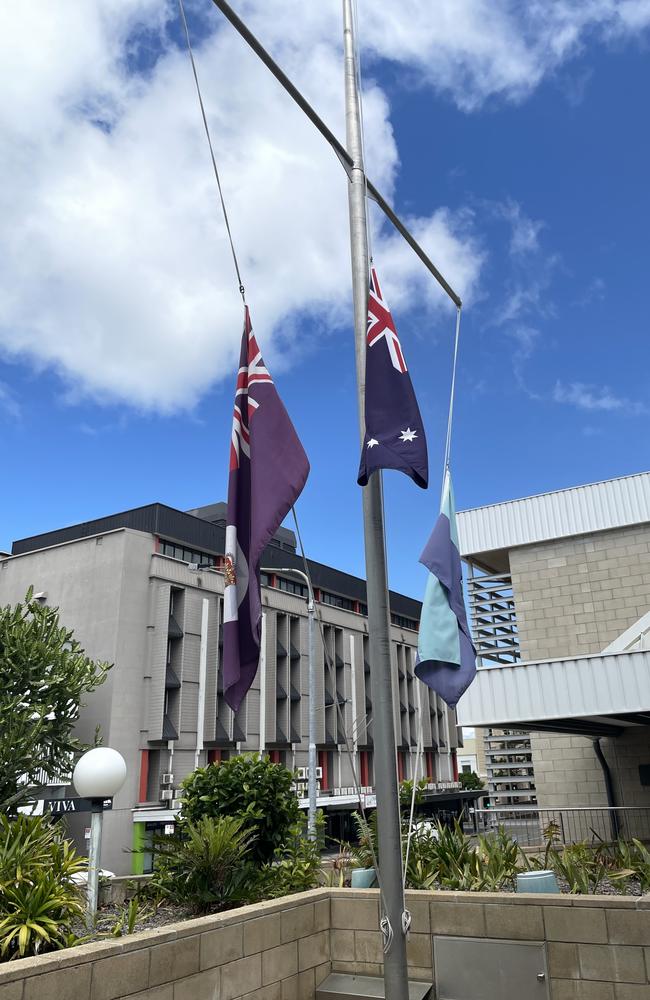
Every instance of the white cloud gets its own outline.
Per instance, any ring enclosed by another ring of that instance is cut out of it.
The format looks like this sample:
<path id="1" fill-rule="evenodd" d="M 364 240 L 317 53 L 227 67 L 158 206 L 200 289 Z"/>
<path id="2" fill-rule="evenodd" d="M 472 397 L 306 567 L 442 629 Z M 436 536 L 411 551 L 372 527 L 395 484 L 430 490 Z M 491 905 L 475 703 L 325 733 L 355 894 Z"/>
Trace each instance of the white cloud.
<path id="1" fill-rule="evenodd" d="M 414 78 L 449 94 L 459 107 L 472 111 L 494 96 L 519 102 L 531 93 L 545 77 L 582 51 L 588 37 L 607 41 L 635 37 L 650 25 L 650 0 L 530 0 L 526 3 L 514 3 L 510 0 L 435 0 L 400 0 L 400 4 L 381 0 L 358 0 L 360 35 L 366 55 L 383 58 L 410 68 Z M 302 4 L 298 15 L 287 9 L 286 0 L 244 0 L 240 7 L 262 37 L 284 55 L 340 34 L 340 5 L 336 2 Z"/>
<path id="2" fill-rule="evenodd" d="M 129 75 L 124 58 L 135 28 L 161 33 L 164 26 L 159 5 L 132 2 L 123 6 L 67 4 L 65 17 L 26 4 L 5 42 L 16 47 L 24 37 L 40 55 L 17 77 L 18 99 L 2 106 L 6 144 L 0 191 L 0 223 L 6 263 L 0 300 L 0 343 L 9 357 L 23 357 L 58 370 L 75 392 L 166 411 L 193 404 L 212 382 L 231 375 L 238 348 L 242 314 L 186 53 L 168 47 L 146 78 Z M 207 37 L 196 53 L 252 316 L 272 365 L 279 351 L 290 349 L 294 315 L 309 310 L 335 323 L 345 317 L 350 287 L 346 178 L 338 161 L 261 65 L 228 28 Z M 412 223 L 433 258 L 444 261 L 462 293 L 470 292 L 481 264 L 467 226 L 441 211 Z M 398 161 L 384 94 L 370 85 L 365 102 L 368 154 L 377 183 L 389 191 Z M 320 103 L 331 121 L 341 117 L 340 63 L 333 47 L 322 44 L 303 52 L 300 75 L 319 80 Z M 378 261 L 386 254 L 404 281 L 434 308 L 441 306 L 422 265 L 390 236 L 377 240 Z"/>
<path id="3" fill-rule="evenodd" d="M 557 381 L 552 398 L 557 402 L 569 404 L 586 411 L 616 412 L 632 416 L 645 415 L 650 412 L 646 404 L 616 395 L 608 386 L 600 387 L 579 382 L 575 382 L 567 384 Z"/>
<path id="4" fill-rule="evenodd" d="M 0 89 L 10 97 L 0 105 L 0 244 L 4 263 L 0 289 L 0 352 L 59 372 L 72 393 L 166 411 L 192 406 L 210 384 L 231 374 L 239 338 L 241 313 L 186 53 L 169 42 L 169 20 L 177 17 L 176 4 L 157 0 L 63 0 L 49 5 L 29 0 L 0 10 Z M 200 15 L 205 34 L 196 54 L 253 318 L 271 365 L 292 347 L 297 315 L 310 312 L 334 324 L 343 318 L 349 299 L 346 180 L 336 158 L 217 11 L 191 4 L 195 29 Z M 586 31 L 597 27 L 604 36 L 640 31 L 646 23 L 646 4 L 591 0 L 576 11 L 566 2 L 521 4 L 440 0 L 432 17 L 430 0 L 404 0 L 400 5 L 362 0 L 360 14 L 364 54 L 398 61 L 420 80 L 450 94 L 462 108 L 473 108 L 494 94 L 519 99 L 579 47 Z M 339 3 L 308 3 L 297 10 L 283 0 L 243 0 L 238 6 L 338 134 L 343 134 Z M 471 215 L 440 209 L 429 217 L 409 220 L 417 236 L 465 299 L 476 288 L 485 254 Z M 390 273 L 392 299 L 438 310 L 444 300 L 421 264 L 388 228 L 374 242 L 378 267 Z M 399 164 L 385 93 L 367 77 L 365 112 L 369 173 L 390 198 Z M 518 220 L 512 251 L 523 255 L 534 248 L 538 233 Z M 153 49 L 160 55 L 144 72 L 134 72 L 140 56 Z"/>

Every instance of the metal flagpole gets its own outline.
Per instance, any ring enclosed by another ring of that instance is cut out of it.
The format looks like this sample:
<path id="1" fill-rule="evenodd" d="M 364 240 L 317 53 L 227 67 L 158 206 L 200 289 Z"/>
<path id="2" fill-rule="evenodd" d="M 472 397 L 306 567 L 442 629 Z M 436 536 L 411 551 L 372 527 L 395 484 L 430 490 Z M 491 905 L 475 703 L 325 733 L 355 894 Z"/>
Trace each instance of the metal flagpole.
<path id="1" fill-rule="evenodd" d="M 385 915 L 390 924 L 383 926 L 385 941 L 384 969 L 385 997 L 389 1000 L 408 1000 L 408 984 L 405 937 L 402 922 L 404 907 L 399 798 L 396 766 L 387 574 L 380 473 L 375 473 L 363 489 L 363 509 L 367 586 L 368 622 L 374 726 L 374 782 L 376 789 L 379 850 L 379 871 Z M 362 444 L 365 434 L 365 362 L 369 276 L 366 215 L 366 194 L 351 0 L 343 0 L 346 125 L 347 148 L 353 162 L 348 187 L 359 416 Z"/>

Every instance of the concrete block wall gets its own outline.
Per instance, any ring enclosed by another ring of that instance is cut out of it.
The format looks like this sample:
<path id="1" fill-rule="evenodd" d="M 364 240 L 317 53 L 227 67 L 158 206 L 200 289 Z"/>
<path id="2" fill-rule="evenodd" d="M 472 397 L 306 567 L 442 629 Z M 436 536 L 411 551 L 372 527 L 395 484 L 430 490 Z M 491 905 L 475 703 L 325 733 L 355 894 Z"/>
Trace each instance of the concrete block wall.
<path id="1" fill-rule="evenodd" d="M 606 531 L 511 549 L 509 555 L 522 660 L 536 660 L 600 652 L 622 632 L 650 609 L 650 525 L 637 525 L 628 528 Z"/>
<path id="2" fill-rule="evenodd" d="M 650 609 L 650 525 L 636 526 L 515 548 L 509 554 L 522 660 L 558 658 L 598 653 Z M 589 738 L 544 734 L 530 734 L 538 802 L 541 807 L 605 806 L 607 802 L 603 775 Z M 650 728 L 635 728 L 615 739 L 604 739 L 601 745 L 613 775 L 617 805 L 650 806 L 650 788 L 640 785 L 638 765 L 650 763 Z"/>
<path id="3" fill-rule="evenodd" d="M 650 995 L 650 897 L 635 899 L 627 897 L 592 896 L 520 895 L 500 893 L 407 892 L 407 904 L 412 916 L 411 934 L 407 947 L 410 978 L 433 983 L 435 939 L 437 935 L 545 942 L 551 1000 L 647 1000 Z M 383 972 L 381 934 L 377 929 L 378 902 L 376 890 L 331 890 L 331 959 L 332 971 L 380 976 Z"/>
<path id="4" fill-rule="evenodd" d="M 316 987 L 330 971 L 330 902 L 328 889 L 307 893 L 173 925 L 111 941 L 94 943 L 39 957 L 0 965 L 0 1000 L 312 1000 Z"/>
<path id="5" fill-rule="evenodd" d="M 312 1000 L 317 987 L 330 971 L 381 976 L 383 971 L 378 891 L 325 888 L 109 941 L 101 942 L 0 966 L 0 1000 Z M 410 978 L 433 983 L 436 936 L 545 942 L 551 1000 L 646 1000 L 650 994 L 650 898 L 522 895 L 495 893 L 407 892 L 407 902 L 413 921 L 407 948 Z"/>

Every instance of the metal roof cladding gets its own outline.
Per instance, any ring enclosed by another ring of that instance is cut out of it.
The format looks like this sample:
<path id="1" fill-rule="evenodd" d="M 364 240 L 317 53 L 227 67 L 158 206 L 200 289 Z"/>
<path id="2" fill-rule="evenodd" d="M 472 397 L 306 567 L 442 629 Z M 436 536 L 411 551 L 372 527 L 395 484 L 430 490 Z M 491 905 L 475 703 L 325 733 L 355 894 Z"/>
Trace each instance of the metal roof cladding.
<path id="1" fill-rule="evenodd" d="M 457 520 L 461 555 L 468 556 L 484 552 L 499 550 L 565 537 L 632 525 L 650 521 L 650 471 L 457 512 Z"/>

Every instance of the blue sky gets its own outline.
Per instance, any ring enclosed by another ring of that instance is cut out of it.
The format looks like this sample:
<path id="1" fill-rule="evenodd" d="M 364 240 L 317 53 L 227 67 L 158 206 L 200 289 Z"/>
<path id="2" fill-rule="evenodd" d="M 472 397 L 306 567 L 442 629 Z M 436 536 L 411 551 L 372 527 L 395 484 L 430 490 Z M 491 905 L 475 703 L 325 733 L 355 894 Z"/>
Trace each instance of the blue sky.
<path id="1" fill-rule="evenodd" d="M 650 10 L 643 0 L 591 5 L 596 13 L 571 19 L 560 3 L 516 13 L 512 4 L 492 4 L 489 24 L 475 19 L 483 4 L 457 6 L 449 28 L 430 30 L 429 4 L 408 0 L 403 35 L 394 33 L 395 3 L 359 1 L 369 170 L 465 298 L 452 465 L 459 508 L 645 470 L 649 426 L 647 320 L 650 142 L 645 124 L 650 83 Z M 0 425 L 4 472 L 0 503 L 0 548 L 8 549 L 13 539 L 156 500 L 184 509 L 225 497 L 235 358 L 241 330 L 238 302 L 185 54 L 178 48 L 173 6 L 128 0 L 118 16 L 68 4 L 63 24 L 48 20 L 40 36 L 29 33 L 31 11 L 11 13 L 5 45 L 35 38 L 14 108 L 4 109 L 0 241 Z M 299 507 L 309 555 L 352 572 L 363 573 L 356 408 L 344 174 L 319 137 L 311 136 L 296 111 L 207 4 L 188 4 L 211 122 L 218 147 L 253 320 L 269 366 L 310 457 L 313 470 Z M 373 211 L 375 260 L 389 295 L 428 433 L 432 485 L 426 494 L 397 472 L 385 476 L 391 586 L 419 597 L 426 573 L 416 562 L 436 514 L 447 408 L 454 318 L 428 277 Z M 338 2 L 305 14 L 305 25 L 283 27 L 281 2 L 236 4 L 339 134 L 343 134 Z M 85 38 L 84 56 L 64 41 Z"/>

